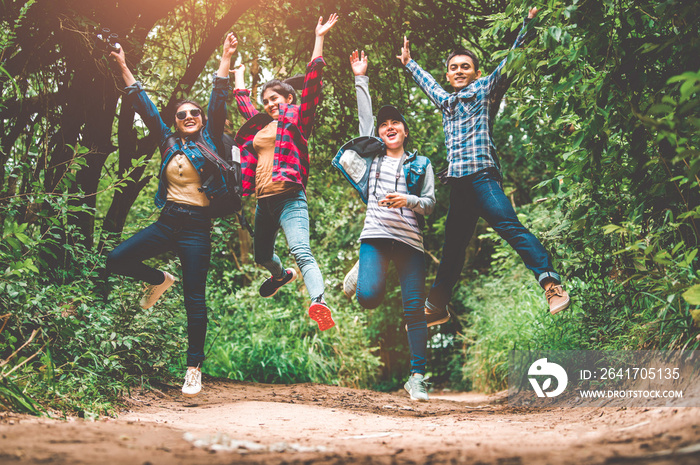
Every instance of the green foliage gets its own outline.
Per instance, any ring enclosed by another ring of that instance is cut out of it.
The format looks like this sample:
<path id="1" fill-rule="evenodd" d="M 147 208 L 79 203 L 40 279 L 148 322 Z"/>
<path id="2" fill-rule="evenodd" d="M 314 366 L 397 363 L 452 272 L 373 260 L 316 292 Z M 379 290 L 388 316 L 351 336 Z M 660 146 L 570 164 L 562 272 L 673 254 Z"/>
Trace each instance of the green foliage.
<path id="1" fill-rule="evenodd" d="M 334 316 L 338 329 L 333 329 L 320 333 L 315 323 L 307 315 L 308 299 L 304 294 L 303 285 L 288 285 L 272 299 L 261 299 L 257 294 L 256 286 L 249 286 L 234 292 L 218 286 L 210 294 L 210 301 L 225 310 L 210 335 L 212 347 L 208 358 L 206 372 L 233 379 L 271 383 L 316 382 L 366 388 L 372 378 L 378 361 L 371 355 L 364 339 L 362 321 L 352 321 L 363 316 L 354 312 L 335 310 Z M 256 282 L 260 282 L 266 278 L 258 272 Z M 339 309 L 331 299 L 329 303 L 333 309 Z M 235 271 L 224 273 L 224 280 L 228 274 Z"/>
<path id="2" fill-rule="evenodd" d="M 111 410 L 111 403 L 146 376 L 166 375 L 164 368 L 174 353 L 181 353 L 181 345 L 167 334 L 183 324 L 179 301 L 166 299 L 158 308 L 144 312 L 137 305 L 139 291 L 131 283 L 123 286 L 113 277 L 114 290 L 107 300 L 104 279 L 99 275 L 105 260 L 91 249 L 84 247 L 75 235 L 65 242 L 66 217 L 85 211 L 68 205 L 62 197 L 46 196 L 34 214 L 48 220 L 49 227 L 43 231 L 37 224 L 25 223 L 19 225 L 12 220 L 25 206 L 23 199 L 15 197 L 8 202 L 0 251 L 0 261 L 7 265 L 0 279 L 0 307 L 6 318 L 0 341 L 2 396 L 8 405 L 37 413 L 39 408 L 28 399 L 38 395 L 46 406 L 65 412 L 81 411 L 103 414 Z M 81 267 L 66 268 L 60 272 L 61 280 L 56 282 L 40 272 L 38 267 L 45 267 L 43 254 L 59 244 Z M 153 325 L 163 328 L 164 332 L 153 332 Z"/>
<path id="3" fill-rule="evenodd" d="M 26 413 L 37 415 L 41 414 L 43 409 L 39 406 L 10 380 L 11 379 L 3 378 L 0 381 L 0 405 L 3 405 L 17 412 Z"/>

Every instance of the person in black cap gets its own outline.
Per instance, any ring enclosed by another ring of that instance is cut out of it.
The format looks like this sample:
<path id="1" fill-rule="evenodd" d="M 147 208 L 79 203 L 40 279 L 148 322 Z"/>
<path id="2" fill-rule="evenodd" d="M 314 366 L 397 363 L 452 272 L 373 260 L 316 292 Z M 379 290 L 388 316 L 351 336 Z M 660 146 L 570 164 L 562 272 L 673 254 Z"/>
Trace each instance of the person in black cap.
<path id="1" fill-rule="evenodd" d="M 380 305 L 386 292 L 386 280 L 389 263 L 394 261 L 401 285 L 404 315 L 410 350 L 411 375 L 404 386 L 413 400 L 428 401 L 427 387 L 424 381 L 428 332 L 423 306 L 425 287 L 425 265 L 422 232 L 425 215 L 433 211 L 435 203 L 433 170 L 429 159 L 404 149 L 409 136 L 408 125 L 398 109 L 390 105 L 382 107 L 377 114 L 377 138 L 372 136 L 374 129 L 371 99 L 369 95 L 369 79 L 366 74 L 368 60 L 366 54 L 355 51 L 349 56 L 355 79 L 361 136 L 343 145 L 332 162 L 358 191 L 367 208 L 364 225 L 360 238 L 360 259 L 344 282 L 346 294 L 353 292 L 346 288 L 354 288 L 359 303 L 366 308 L 375 308 Z"/>

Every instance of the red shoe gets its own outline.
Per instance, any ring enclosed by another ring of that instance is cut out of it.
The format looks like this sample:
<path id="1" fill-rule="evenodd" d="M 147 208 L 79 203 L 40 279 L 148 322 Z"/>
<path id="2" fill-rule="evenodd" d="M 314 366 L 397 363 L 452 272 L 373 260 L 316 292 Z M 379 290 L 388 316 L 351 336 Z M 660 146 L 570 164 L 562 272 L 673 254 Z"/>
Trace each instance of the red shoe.
<path id="1" fill-rule="evenodd" d="M 318 323 L 320 331 L 325 331 L 336 325 L 332 318 L 330 308 L 325 303 L 322 295 L 313 301 L 308 311 L 310 318 Z"/>

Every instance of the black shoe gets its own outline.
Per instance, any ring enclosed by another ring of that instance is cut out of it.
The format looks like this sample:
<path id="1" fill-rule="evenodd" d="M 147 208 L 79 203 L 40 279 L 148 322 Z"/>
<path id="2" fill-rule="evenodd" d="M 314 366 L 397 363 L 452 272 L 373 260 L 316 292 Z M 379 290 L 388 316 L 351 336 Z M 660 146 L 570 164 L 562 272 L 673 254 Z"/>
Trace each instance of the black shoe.
<path id="1" fill-rule="evenodd" d="M 441 308 L 437 308 L 431 304 L 426 300 L 424 309 L 427 323 L 428 327 L 444 323 L 448 321 L 451 317 L 450 306 L 449 304 Z"/>
<path id="2" fill-rule="evenodd" d="M 296 276 L 296 272 L 293 268 L 289 268 L 285 270 L 284 275 L 279 281 L 273 277 L 271 277 L 264 281 L 260 287 L 259 292 L 260 296 L 266 298 L 274 296 L 277 292 L 282 286 L 295 280 L 297 275 Z"/>

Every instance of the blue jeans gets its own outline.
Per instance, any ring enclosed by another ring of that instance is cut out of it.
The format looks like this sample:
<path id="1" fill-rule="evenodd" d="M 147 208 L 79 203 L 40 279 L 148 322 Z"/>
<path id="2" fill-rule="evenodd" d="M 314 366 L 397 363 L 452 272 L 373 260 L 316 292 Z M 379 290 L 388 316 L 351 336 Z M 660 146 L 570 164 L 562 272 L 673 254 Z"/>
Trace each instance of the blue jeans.
<path id="1" fill-rule="evenodd" d="M 167 202 L 158 220 L 129 238 L 114 249 L 107 257 L 107 272 L 132 277 L 152 285 L 161 284 L 164 280 L 163 272 L 146 265 L 143 261 L 169 251 L 174 251 L 180 259 L 182 270 L 182 277 L 185 305 L 188 321 L 188 335 L 187 366 L 200 366 L 205 359 L 204 348 L 208 318 L 205 298 L 206 284 L 211 252 L 211 241 L 210 234 L 211 222 L 205 208 Z"/>
<path id="2" fill-rule="evenodd" d="M 283 276 L 284 268 L 280 259 L 275 253 L 275 242 L 279 229 L 282 228 L 286 237 L 289 249 L 302 273 L 305 284 L 310 297 L 314 299 L 322 295 L 324 291 L 324 281 L 319 267 L 310 249 L 308 206 L 305 194 L 302 189 L 294 192 L 281 194 L 264 198 L 258 200 L 255 217 L 254 253 L 256 263 L 266 268 L 276 279 Z"/>
<path id="3" fill-rule="evenodd" d="M 424 310 L 425 272 L 424 253 L 402 242 L 390 239 L 367 239 L 362 241 L 360 248 L 359 270 L 356 294 L 358 301 L 362 307 L 370 309 L 378 307 L 384 298 L 386 291 L 386 280 L 389 263 L 393 261 L 398 272 L 403 303 L 404 317 L 407 327 L 407 331 L 410 353 L 411 373 L 418 373 L 425 374 L 428 330 Z"/>
<path id="4" fill-rule="evenodd" d="M 548 253 L 537 238 L 521 224 L 509 200 L 504 193 L 501 184 L 502 179 L 497 169 L 487 169 L 466 177 L 451 179 L 450 204 L 445 226 L 445 237 L 441 259 L 434 283 L 429 294 L 428 301 L 433 305 L 441 308 L 449 303 L 454 286 L 459 278 L 464 264 L 466 249 L 472 237 L 479 217 L 483 217 L 495 231 L 513 247 L 541 284 L 548 278 L 560 283 L 560 277 L 554 270 Z"/>

